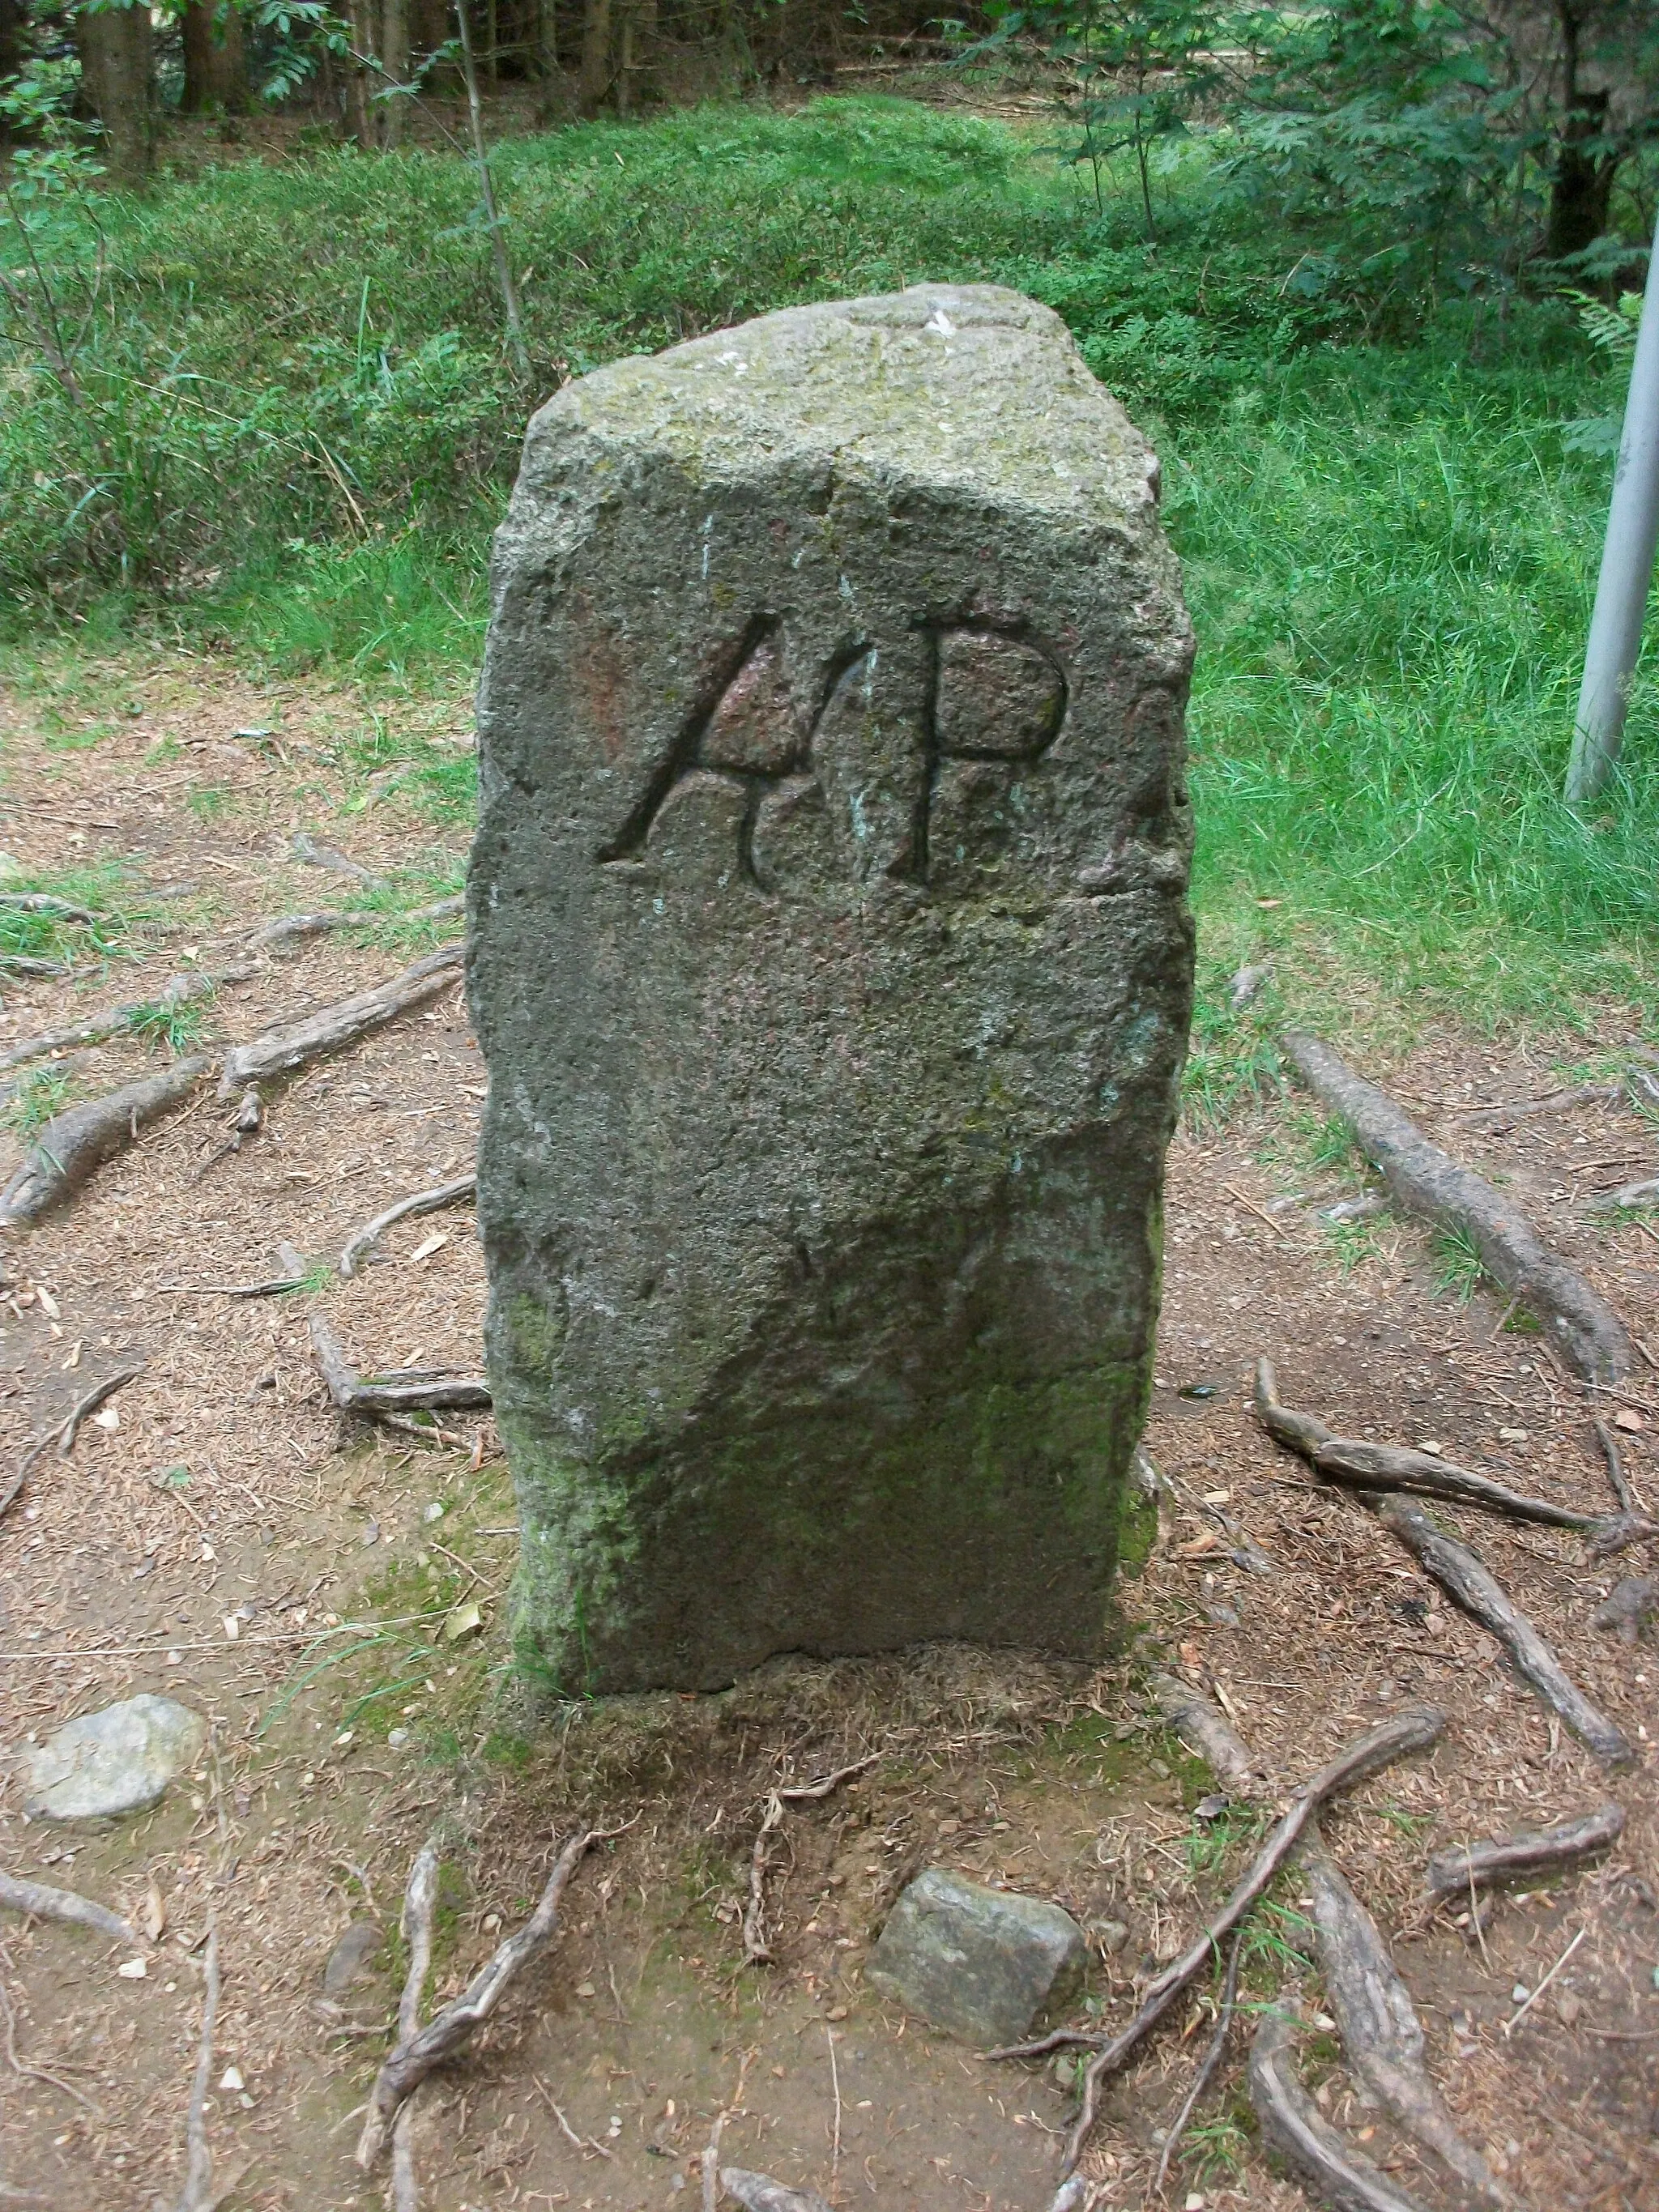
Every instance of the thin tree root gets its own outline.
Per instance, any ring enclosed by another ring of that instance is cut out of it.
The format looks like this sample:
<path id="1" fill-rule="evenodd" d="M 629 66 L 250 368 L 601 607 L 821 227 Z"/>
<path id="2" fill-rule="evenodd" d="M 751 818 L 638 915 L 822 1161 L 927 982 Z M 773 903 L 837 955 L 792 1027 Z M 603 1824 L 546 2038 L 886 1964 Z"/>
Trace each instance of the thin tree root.
<path id="1" fill-rule="evenodd" d="M 359 1273 L 362 1260 L 388 1228 L 407 1217 L 421 1215 L 465 1201 L 477 1192 L 477 1176 L 475 1170 L 452 1182 L 409 1196 L 391 1206 L 355 1231 L 348 1241 L 338 1261 L 338 1273 L 349 1279 Z"/>
<path id="2" fill-rule="evenodd" d="M 1152 2191 L 1153 2197 L 1161 2197 L 1171 2161 L 1201 2099 L 1221 2062 L 1233 2018 L 1244 1931 L 1242 1927 L 1235 1935 L 1228 1962 L 1216 2025 L 1188 2093 L 1167 2133 Z"/>
<path id="3" fill-rule="evenodd" d="M 434 1408 L 488 1408 L 492 1401 L 489 1383 L 482 1378 L 445 1377 L 426 1370 L 395 1371 L 386 1377 L 366 1380 L 346 1360 L 343 1351 L 328 1322 L 320 1314 L 313 1313 L 308 1324 L 314 1352 L 331 1398 L 341 1412 L 378 1418 Z"/>
<path id="4" fill-rule="evenodd" d="M 434 1843 L 428 1839 L 414 1861 L 406 1889 L 401 1928 L 409 1949 L 409 1965 L 399 2004 L 398 2031 L 399 2044 L 406 2043 L 419 2032 L 422 1995 L 431 1964 L 434 1920 L 440 1863 Z M 418 2182 L 414 2162 L 413 2125 L 415 2106 L 419 2091 L 418 2084 L 399 2106 L 392 2127 L 392 2212 L 419 2212 Z"/>
<path id="5" fill-rule="evenodd" d="M 745 2212 L 832 2212 L 828 2202 L 813 2191 L 793 2190 L 765 2175 L 735 2167 L 721 2168 L 719 2179 L 722 2189 L 745 2208 Z"/>
<path id="6" fill-rule="evenodd" d="M 1262 1794 L 1268 1779 L 1243 1741 L 1212 1702 L 1202 1692 L 1167 1673 L 1157 1672 L 1150 1675 L 1148 1686 L 1162 1716 L 1192 1751 L 1208 1765 L 1218 1781 L 1234 1793 L 1250 1798 Z"/>
<path id="7" fill-rule="evenodd" d="M 1613 1722 L 1595 1707 L 1566 1674 L 1557 1656 L 1528 1617 L 1514 1605 L 1474 1552 L 1442 1530 L 1416 1499 L 1387 1493 L 1370 1503 L 1377 1518 L 1460 1606 L 1501 1644 L 1516 1671 L 1544 1704 L 1559 1717 L 1598 1759 L 1612 1767 L 1628 1764 L 1634 1755 L 1629 1741 Z"/>
<path id="8" fill-rule="evenodd" d="M 580 1830 L 559 1854 L 535 1912 L 521 1929 L 501 1944 L 459 1996 L 441 2009 L 425 2027 L 410 2034 L 403 2034 L 380 2069 L 355 2156 L 361 2169 L 370 2171 L 383 2153 L 401 2106 L 429 2074 L 467 2044 L 476 2029 L 490 2018 L 515 1975 L 544 1948 L 556 1929 L 562 1894 L 581 1860 L 598 1840 L 621 1831 Z"/>
<path id="9" fill-rule="evenodd" d="M 215 2026 L 221 1987 L 216 1926 L 209 1931 L 204 1965 L 205 1984 L 198 2060 L 186 2121 L 186 2175 L 177 2212 L 214 2212 L 213 2161 L 205 2124 L 205 2104 L 210 2083 Z"/>
<path id="10" fill-rule="evenodd" d="M 1037 2057 L 1068 2043 L 1086 2041 L 1098 2045 L 1084 2076 L 1082 2107 L 1066 2142 L 1062 2179 L 1073 2172 L 1097 2117 L 1102 2085 L 1117 2070 L 1187 1987 L 1210 1965 L 1224 1940 L 1245 1919 L 1298 1846 L 1309 1824 L 1332 1796 L 1377 1772 L 1401 1756 L 1429 1747 L 1445 1726 L 1446 1715 L 1434 1707 L 1405 1709 L 1354 1741 L 1300 1787 L 1229 1898 L 1185 1952 L 1146 1987 L 1141 2004 L 1127 2027 L 1107 2041 L 1066 2032 L 987 2054 L 994 2058 Z"/>
<path id="11" fill-rule="evenodd" d="M 764 1923 L 764 1887 L 773 1838 L 781 1824 L 785 1808 L 788 1803 L 822 1801 L 844 1781 L 872 1766 L 881 1755 L 878 1751 L 842 1767 L 811 1784 L 775 1787 L 768 1794 L 764 1813 L 751 1850 L 748 1902 L 744 1917 L 743 1936 L 745 1958 L 750 1963 L 770 1963 L 773 1955 L 767 1939 Z"/>
<path id="12" fill-rule="evenodd" d="M 76 1405 L 66 1418 L 35 1442 L 27 1451 L 7 1487 L 0 1494 L 0 1516 L 3 1515 L 20 1493 L 29 1474 L 55 1439 L 60 1456 L 67 1458 L 72 1451 L 82 1422 L 128 1382 L 143 1371 L 144 1363 L 139 1362 L 123 1368 L 93 1388 Z"/>

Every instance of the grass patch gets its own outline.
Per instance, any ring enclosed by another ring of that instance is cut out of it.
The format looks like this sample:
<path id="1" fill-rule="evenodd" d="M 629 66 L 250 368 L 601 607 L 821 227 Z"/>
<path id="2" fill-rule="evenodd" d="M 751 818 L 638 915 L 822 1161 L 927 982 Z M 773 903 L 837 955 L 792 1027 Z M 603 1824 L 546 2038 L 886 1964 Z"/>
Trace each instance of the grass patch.
<path id="1" fill-rule="evenodd" d="M 73 1077 L 53 1067 L 37 1067 L 22 1076 L 4 1109 L 5 1123 L 26 1143 L 32 1141 L 50 1120 L 70 1103 L 74 1088 Z"/>

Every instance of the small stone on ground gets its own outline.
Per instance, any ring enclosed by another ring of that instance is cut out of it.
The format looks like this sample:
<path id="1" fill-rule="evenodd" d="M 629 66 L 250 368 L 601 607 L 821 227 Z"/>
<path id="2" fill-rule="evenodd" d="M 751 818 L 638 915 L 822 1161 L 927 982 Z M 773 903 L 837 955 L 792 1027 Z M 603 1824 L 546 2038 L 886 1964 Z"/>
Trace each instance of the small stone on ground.
<path id="1" fill-rule="evenodd" d="M 145 1694 L 68 1723 L 40 1747 L 27 1748 L 22 1757 L 28 1791 L 25 1809 L 32 1816 L 65 1820 L 113 1818 L 144 1811 L 159 1802 L 170 1782 L 198 1759 L 206 1741 L 206 1724 L 200 1716 L 173 1700 Z"/>
<path id="2" fill-rule="evenodd" d="M 1041 2009 L 1063 2002 L 1079 1979 L 1086 1954 L 1083 1932 L 1064 1909 L 1047 1901 L 982 1887 L 942 1869 L 929 1869 L 904 1891 L 886 1922 L 866 1969 L 867 1982 L 943 2030 L 985 2047 L 1020 2040 Z"/>

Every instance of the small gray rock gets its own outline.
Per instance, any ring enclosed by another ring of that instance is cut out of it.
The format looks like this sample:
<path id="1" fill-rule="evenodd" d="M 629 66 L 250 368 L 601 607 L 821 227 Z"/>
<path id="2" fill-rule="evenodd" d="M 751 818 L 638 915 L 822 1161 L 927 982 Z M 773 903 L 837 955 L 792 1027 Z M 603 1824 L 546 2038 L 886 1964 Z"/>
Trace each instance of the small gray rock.
<path id="1" fill-rule="evenodd" d="M 207 1724 L 199 1715 L 172 1699 L 144 1694 L 66 1723 L 43 1745 L 27 1749 L 22 1757 L 27 1790 L 24 1809 L 32 1816 L 67 1821 L 118 1817 L 143 1811 L 159 1802 L 170 1782 L 196 1762 L 206 1743 Z"/>
<path id="2" fill-rule="evenodd" d="M 323 1993 L 330 1998 L 338 1998 L 362 1976 L 383 1948 L 383 1932 L 376 1922 L 363 1920 L 349 1923 L 331 1954 L 324 1972 Z"/>
<path id="3" fill-rule="evenodd" d="M 941 2029 L 983 2047 L 1015 2042 L 1024 2036 L 1040 2010 L 1064 2002 L 1080 1979 L 1086 1954 L 1083 1932 L 1068 1913 L 1049 1902 L 982 1887 L 942 1869 L 928 1869 L 902 1893 L 883 1929 L 866 1971 L 866 1981 Z"/>

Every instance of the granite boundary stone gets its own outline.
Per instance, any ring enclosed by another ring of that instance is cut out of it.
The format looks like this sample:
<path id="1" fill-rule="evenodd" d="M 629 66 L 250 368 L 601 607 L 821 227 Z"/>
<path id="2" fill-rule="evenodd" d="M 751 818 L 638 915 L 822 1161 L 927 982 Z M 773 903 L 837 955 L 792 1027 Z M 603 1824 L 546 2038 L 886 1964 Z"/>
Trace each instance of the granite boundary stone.
<path id="1" fill-rule="evenodd" d="M 480 817 L 469 876 L 469 994 L 490 1079 L 479 1158 L 479 1218 L 490 1280 L 489 1365 L 522 1528 L 514 1620 L 522 1679 L 556 1694 L 720 1686 L 775 1652 L 836 1655 L 951 1638 L 1086 1657 L 1099 1650 L 1129 1457 L 1145 1416 L 1159 1276 L 1161 1182 L 1190 1009 L 1192 935 L 1184 896 L 1192 836 L 1182 745 L 1192 639 L 1158 513 L 1156 460 L 1051 312 L 1008 290 L 941 287 L 788 311 L 573 381 L 535 416 L 494 562 L 490 631 L 479 696 Z"/>

